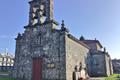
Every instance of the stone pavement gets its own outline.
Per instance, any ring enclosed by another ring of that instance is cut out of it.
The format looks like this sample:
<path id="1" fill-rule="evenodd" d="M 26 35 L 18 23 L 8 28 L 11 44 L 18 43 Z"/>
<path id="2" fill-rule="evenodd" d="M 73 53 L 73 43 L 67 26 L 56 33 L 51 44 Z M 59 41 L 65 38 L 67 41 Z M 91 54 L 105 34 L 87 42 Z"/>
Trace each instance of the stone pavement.
<path id="1" fill-rule="evenodd" d="M 101 78 L 97 78 L 93 77 L 95 78 L 90 78 L 90 80 L 105 80 L 105 78 L 99 77 Z"/>

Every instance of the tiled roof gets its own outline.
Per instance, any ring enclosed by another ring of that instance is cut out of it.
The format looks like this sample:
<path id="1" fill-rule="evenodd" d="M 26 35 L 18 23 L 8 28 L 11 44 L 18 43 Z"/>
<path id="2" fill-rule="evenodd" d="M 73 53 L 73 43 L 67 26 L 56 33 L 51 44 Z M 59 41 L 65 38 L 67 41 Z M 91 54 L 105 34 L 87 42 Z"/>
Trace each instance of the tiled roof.
<path id="1" fill-rule="evenodd" d="M 83 46 L 89 49 L 90 49 L 90 47 L 86 45 L 86 44 L 82 42 L 78 39 L 72 35 L 70 34 L 68 34 L 68 37 L 77 42 Z"/>
<path id="2" fill-rule="evenodd" d="M 86 44 L 93 44 L 98 43 L 102 49 L 103 47 L 99 41 L 97 40 L 82 40 L 80 41 Z"/>

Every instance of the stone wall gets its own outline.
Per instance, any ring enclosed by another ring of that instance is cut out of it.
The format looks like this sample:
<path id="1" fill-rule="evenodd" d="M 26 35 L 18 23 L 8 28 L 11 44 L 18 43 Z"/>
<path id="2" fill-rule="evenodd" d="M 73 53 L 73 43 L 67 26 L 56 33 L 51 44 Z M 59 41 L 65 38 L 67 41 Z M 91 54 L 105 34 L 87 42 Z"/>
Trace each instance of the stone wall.
<path id="1" fill-rule="evenodd" d="M 88 57 L 88 62 L 89 60 L 88 65 L 88 72 L 91 77 L 93 76 L 94 77 L 100 77 L 105 76 L 109 76 L 113 74 L 113 70 L 110 55 L 109 57 L 108 53 L 101 51 L 91 51 L 89 56 Z"/>
<path id="2" fill-rule="evenodd" d="M 70 39 L 66 33 L 65 41 L 66 49 L 66 80 L 73 80 L 73 74 L 75 66 L 80 64 L 80 62 L 84 65 L 82 66 L 86 66 L 86 60 L 85 60 L 87 57 L 87 55 L 89 51 L 89 49 L 85 47 L 78 42 L 74 40 L 71 38 Z"/>
<path id="3" fill-rule="evenodd" d="M 22 35 L 20 39 L 18 38 L 17 37 L 16 46 L 15 64 L 14 76 L 13 74 L 13 76 L 18 79 L 21 79 L 32 80 L 32 62 L 33 58 L 37 58 L 38 57 L 43 58 L 43 62 L 44 62 L 42 66 L 43 66 L 42 76 L 42 80 L 57 80 L 59 79 L 64 80 L 65 78 L 65 45 L 64 40 L 65 42 L 64 33 L 62 34 L 63 33 L 59 30 L 53 30 L 52 27 L 56 25 L 52 23 L 50 23 L 48 24 L 41 26 L 39 26 L 39 25 L 32 28 L 27 28 L 23 34 Z M 47 68 L 48 64 L 51 64 L 52 63 L 56 66 L 53 68 Z"/>
<path id="4" fill-rule="evenodd" d="M 105 55 L 100 53 L 89 53 L 92 55 L 89 55 L 88 60 L 89 61 L 88 64 L 88 68 L 89 76 L 94 77 L 102 76 L 106 76 L 106 66 Z"/>
<path id="5" fill-rule="evenodd" d="M 106 67 L 106 76 L 110 76 L 111 74 L 111 65 L 109 56 L 105 55 Z"/>
<path id="6" fill-rule="evenodd" d="M 113 72 L 116 74 L 120 74 L 120 59 L 113 59 L 112 62 L 113 68 Z"/>

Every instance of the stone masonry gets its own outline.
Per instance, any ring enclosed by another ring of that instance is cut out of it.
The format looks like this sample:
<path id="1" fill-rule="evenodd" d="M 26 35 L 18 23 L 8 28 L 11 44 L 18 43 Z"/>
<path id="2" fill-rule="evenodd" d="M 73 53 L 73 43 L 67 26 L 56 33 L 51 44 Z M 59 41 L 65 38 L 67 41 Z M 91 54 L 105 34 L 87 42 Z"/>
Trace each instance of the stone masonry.
<path id="1" fill-rule="evenodd" d="M 76 38 L 70 34 L 68 29 L 65 26 L 64 21 L 62 21 L 61 28 L 62 29 L 57 29 L 58 23 L 54 20 L 53 9 L 53 0 L 32 0 L 29 2 L 30 6 L 29 19 L 29 24 L 23 28 L 25 28 L 25 29 L 24 33 L 21 34 L 19 33 L 16 39 L 16 44 L 15 61 L 13 77 L 17 79 L 15 80 L 73 80 L 73 73 L 75 70 L 76 66 L 80 66 L 81 63 L 82 65 L 81 67 L 86 69 L 86 73 L 87 71 L 87 66 L 89 66 L 89 59 L 88 58 L 90 54 L 90 47 Z M 39 71 L 35 71 L 37 73 L 34 73 L 34 69 L 36 70 L 37 69 L 32 66 L 34 66 L 38 65 L 34 63 L 34 59 L 38 58 L 36 59 L 42 59 L 42 63 L 40 63 L 41 66 L 36 68 L 41 70 L 39 74 L 37 74 L 38 72 Z M 37 77 L 41 76 L 40 79 L 36 79 L 34 78 L 34 74 L 36 74 L 35 77 L 37 75 Z"/>

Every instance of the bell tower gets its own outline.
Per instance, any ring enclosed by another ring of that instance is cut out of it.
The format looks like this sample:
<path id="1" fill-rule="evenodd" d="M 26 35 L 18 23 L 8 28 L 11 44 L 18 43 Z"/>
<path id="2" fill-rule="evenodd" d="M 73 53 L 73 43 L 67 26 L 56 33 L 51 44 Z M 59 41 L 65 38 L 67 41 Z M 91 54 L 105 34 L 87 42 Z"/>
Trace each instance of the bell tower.
<path id="1" fill-rule="evenodd" d="M 34 26 L 36 24 L 41 24 L 45 22 L 53 20 L 53 0 L 32 0 L 29 2 L 30 6 L 29 19 L 29 24 L 30 26 Z"/>

